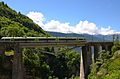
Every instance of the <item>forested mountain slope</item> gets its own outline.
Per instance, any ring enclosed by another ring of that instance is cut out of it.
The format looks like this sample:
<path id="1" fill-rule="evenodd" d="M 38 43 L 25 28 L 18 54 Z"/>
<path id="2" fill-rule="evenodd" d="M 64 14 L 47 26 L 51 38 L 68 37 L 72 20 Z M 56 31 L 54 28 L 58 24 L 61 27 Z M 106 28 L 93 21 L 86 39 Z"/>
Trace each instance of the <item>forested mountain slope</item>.
<path id="1" fill-rule="evenodd" d="M 75 51 L 71 51 L 64 53 L 56 55 L 52 55 L 47 53 L 41 52 L 43 51 L 50 52 L 54 53 L 54 48 L 52 47 L 42 47 L 40 48 L 23 48 L 22 50 L 23 54 L 24 68 L 25 69 L 24 72 L 25 73 L 24 75 L 25 79 L 62 79 L 69 78 L 74 79 L 72 78 L 77 76 L 78 79 L 79 73 L 80 55 L 80 53 L 76 53 Z M 34 37 L 37 36 L 50 36 L 50 34 L 49 34 L 42 29 L 41 27 L 36 24 L 30 19 L 26 16 L 21 14 L 20 12 L 18 13 L 7 6 L 4 2 L 0 2 L 0 38 L 4 36 L 14 37 L 23 36 L 23 37 L 30 36 Z M 5 55 L 0 54 L 0 79 L 12 79 L 12 69 L 14 50 L 10 48 L 6 48 L 5 53 Z M 67 47 L 60 47 L 58 51 L 66 51 L 67 49 Z M 3 61 L 7 61 L 3 63 L 2 63 Z"/>
<path id="2" fill-rule="evenodd" d="M 11 7 L 6 6 L 8 5 L 3 3 L 5 2 L 0 2 L 0 37 L 5 36 L 47 36 L 45 35 L 50 36 L 47 32 L 44 31 L 41 27 L 34 23 L 31 19 L 24 15 L 19 12 L 18 13 L 10 8 Z"/>
<path id="3" fill-rule="evenodd" d="M 94 63 L 92 63 L 91 67 L 91 71 L 88 77 L 88 79 L 120 79 L 120 42 L 118 41 L 116 42 L 114 42 L 114 46 L 112 47 L 111 52 L 109 51 L 101 50 L 103 51 L 99 52 L 99 56 L 96 62 Z"/>

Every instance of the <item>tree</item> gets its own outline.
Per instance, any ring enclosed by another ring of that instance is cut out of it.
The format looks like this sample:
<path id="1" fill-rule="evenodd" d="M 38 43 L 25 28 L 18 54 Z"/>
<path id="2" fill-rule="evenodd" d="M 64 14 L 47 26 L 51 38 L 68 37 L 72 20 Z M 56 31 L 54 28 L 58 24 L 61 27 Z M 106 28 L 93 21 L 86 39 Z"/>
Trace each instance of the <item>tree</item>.
<path id="1" fill-rule="evenodd" d="M 108 58 L 109 60 L 110 56 L 110 52 L 108 51 L 103 50 L 99 52 L 99 55 L 97 61 L 102 64 L 107 61 Z"/>
<path id="2" fill-rule="evenodd" d="M 65 53 L 65 57 L 67 61 L 67 65 L 68 71 L 69 76 L 67 77 L 71 77 L 72 75 L 77 76 L 78 76 L 79 72 L 80 68 L 79 70 L 80 64 L 80 53 L 78 53 L 74 51 L 70 51 Z"/>
<path id="3" fill-rule="evenodd" d="M 36 52 L 39 50 L 36 49 L 35 51 L 35 52 L 34 52 L 30 49 L 25 49 L 23 50 L 24 54 L 23 52 L 24 57 L 23 55 L 24 59 L 24 64 L 27 69 L 31 71 L 31 73 L 34 73 L 34 75 L 39 77 L 43 79 L 47 79 L 49 77 L 50 69 L 48 64 L 47 66 L 47 64 L 44 60 L 44 56 L 45 58 L 44 54 L 39 55 L 38 53 L 34 53 Z"/>

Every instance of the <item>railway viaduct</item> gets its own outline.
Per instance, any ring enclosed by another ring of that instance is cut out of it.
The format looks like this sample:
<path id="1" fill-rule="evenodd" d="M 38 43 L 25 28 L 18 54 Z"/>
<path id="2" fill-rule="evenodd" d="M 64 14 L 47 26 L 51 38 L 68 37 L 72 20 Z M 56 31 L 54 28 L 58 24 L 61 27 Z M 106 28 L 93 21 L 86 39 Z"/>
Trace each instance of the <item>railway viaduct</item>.
<path id="1" fill-rule="evenodd" d="M 45 47 L 54 47 L 56 54 L 57 52 L 57 47 L 71 46 L 75 48 L 80 47 L 81 47 L 82 51 L 81 52 L 80 69 L 80 79 L 86 79 L 86 76 L 88 73 L 90 65 L 92 62 L 92 55 L 94 55 L 93 58 L 95 62 L 98 56 L 98 52 L 104 49 L 105 50 L 110 50 L 112 45 L 113 45 L 113 42 L 88 42 L 84 40 L 80 39 L 82 40 L 75 40 L 78 38 L 62 38 L 58 40 L 60 41 L 56 41 L 56 38 L 52 38 L 48 39 L 49 38 L 43 38 L 36 41 L 32 40 L 29 40 L 25 38 L 24 40 L 11 41 L 9 40 L 1 40 L 0 43 L 0 54 L 2 54 L 4 59 L 4 53 L 6 48 L 13 48 L 14 50 L 13 64 L 12 67 L 12 79 L 24 79 L 24 73 L 22 55 L 22 48 L 28 48 Z"/>

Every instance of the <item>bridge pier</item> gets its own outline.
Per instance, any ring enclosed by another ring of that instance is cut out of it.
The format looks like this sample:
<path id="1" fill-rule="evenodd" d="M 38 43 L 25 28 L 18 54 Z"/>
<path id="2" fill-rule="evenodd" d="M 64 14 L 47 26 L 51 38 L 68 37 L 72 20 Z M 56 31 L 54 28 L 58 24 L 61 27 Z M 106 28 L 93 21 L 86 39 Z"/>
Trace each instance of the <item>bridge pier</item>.
<path id="1" fill-rule="evenodd" d="M 87 46 L 87 74 L 89 73 L 91 62 L 92 64 L 92 46 Z"/>
<path id="2" fill-rule="evenodd" d="M 81 54 L 80 67 L 80 79 L 85 79 L 85 61 L 83 60 L 85 60 L 84 56 L 85 54 L 83 53 L 86 53 L 86 48 L 84 47 L 86 46 L 82 47 Z"/>
<path id="3" fill-rule="evenodd" d="M 103 50 L 110 51 L 111 51 L 112 45 L 104 45 L 103 48 Z"/>
<path id="4" fill-rule="evenodd" d="M 98 57 L 98 52 L 101 51 L 101 47 L 97 45 L 95 45 L 94 48 L 94 61 L 95 63 Z"/>
<path id="5" fill-rule="evenodd" d="M 23 67 L 22 56 L 22 52 L 21 48 L 17 47 L 15 47 L 14 52 L 13 62 L 12 69 L 12 79 L 23 79 Z"/>
<path id="6" fill-rule="evenodd" d="M 104 45 L 105 46 L 98 45 L 94 45 L 94 52 L 92 50 L 92 46 L 88 46 L 90 45 L 86 46 L 83 46 L 82 48 L 81 55 L 80 68 L 80 79 L 86 79 L 90 69 L 90 65 L 92 64 L 92 55 L 94 53 L 94 57 L 93 59 L 95 63 L 98 57 L 98 52 L 102 51 L 102 49 L 108 50 L 109 49 L 108 46 Z M 93 53 L 92 53 L 92 52 L 93 52 Z"/>
<path id="7" fill-rule="evenodd" d="M 97 46 L 99 47 L 98 52 L 102 51 L 104 48 L 103 49 L 102 45 Z"/>
<path id="8" fill-rule="evenodd" d="M 94 48 L 94 61 L 95 63 L 98 57 L 98 53 L 103 50 L 110 51 L 111 47 L 110 49 L 108 45 L 95 45 Z"/>
<path id="9" fill-rule="evenodd" d="M 0 47 L 0 54 L 2 57 L 2 65 L 4 65 L 4 61 L 5 55 L 5 48 L 4 47 Z"/>
<path id="10" fill-rule="evenodd" d="M 107 45 L 102 45 L 102 50 L 106 50 L 107 52 Z"/>
<path id="11" fill-rule="evenodd" d="M 59 47 L 58 49 L 58 47 L 54 47 L 54 53 L 57 54 L 58 52 Z"/>
<path id="12" fill-rule="evenodd" d="M 105 50 L 108 51 L 108 45 L 105 45 Z"/>
<path id="13" fill-rule="evenodd" d="M 90 65 L 92 62 L 92 55 L 91 46 L 83 46 L 81 51 L 81 55 L 80 68 L 80 79 L 86 79 L 87 76 L 89 72 Z"/>
<path id="14" fill-rule="evenodd" d="M 111 49 L 113 45 L 108 45 L 108 51 L 111 51 Z"/>

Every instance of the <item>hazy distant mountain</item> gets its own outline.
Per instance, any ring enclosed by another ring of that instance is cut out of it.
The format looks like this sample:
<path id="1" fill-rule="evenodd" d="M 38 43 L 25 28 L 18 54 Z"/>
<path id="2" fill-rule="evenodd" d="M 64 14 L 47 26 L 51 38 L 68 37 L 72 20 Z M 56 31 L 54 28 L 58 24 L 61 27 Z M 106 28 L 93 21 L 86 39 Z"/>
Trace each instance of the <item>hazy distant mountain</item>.
<path id="1" fill-rule="evenodd" d="M 113 37 L 112 35 L 96 35 L 82 34 L 70 33 L 66 33 L 54 32 L 50 32 L 48 31 L 49 34 L 55 37 L 85 37 L 87 41 L 112 41 Z"/>

